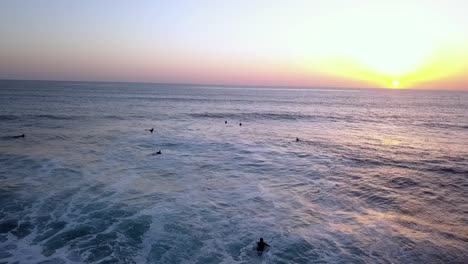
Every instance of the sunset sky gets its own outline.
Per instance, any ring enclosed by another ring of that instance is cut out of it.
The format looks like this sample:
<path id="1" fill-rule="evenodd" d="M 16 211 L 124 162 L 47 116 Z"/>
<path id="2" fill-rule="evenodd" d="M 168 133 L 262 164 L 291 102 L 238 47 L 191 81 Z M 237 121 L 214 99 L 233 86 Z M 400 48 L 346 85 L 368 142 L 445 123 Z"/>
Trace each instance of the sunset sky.
<path id="1" fill-rule="evenodd" d="M 53 0 L 1 0 L 0 5 L 0 79 L 32 79 L 155 82 L 213 84 L 283 86 L 336 87 L 424 88 L 435 89 L 468 89 L 468 1 L 464 0 L 322 0 L 284 1 L 266 0 L 206 1 L 202 0 L 134 1 L 102 0 L 61 1 Z"/>

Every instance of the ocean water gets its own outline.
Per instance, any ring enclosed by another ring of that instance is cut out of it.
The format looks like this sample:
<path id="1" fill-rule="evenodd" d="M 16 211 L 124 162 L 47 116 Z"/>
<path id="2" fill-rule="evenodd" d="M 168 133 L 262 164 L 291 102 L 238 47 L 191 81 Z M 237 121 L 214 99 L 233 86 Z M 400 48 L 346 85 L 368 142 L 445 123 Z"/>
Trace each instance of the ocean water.
<path id="1" fill-rule="evenodd" d="M 0 87 L 0 263 L 341 263 L 468 263 L 468 92 L 386 90 L 278 89 L 173 86 L 153 84 L 140 84 L 1 81 Z M 252 249 L 261 236 L 273 247 L 260 258 Z M 154 127 L 154 134 L 144 130 Z M 24 133 L 25 138 L 11 138 Z"/>

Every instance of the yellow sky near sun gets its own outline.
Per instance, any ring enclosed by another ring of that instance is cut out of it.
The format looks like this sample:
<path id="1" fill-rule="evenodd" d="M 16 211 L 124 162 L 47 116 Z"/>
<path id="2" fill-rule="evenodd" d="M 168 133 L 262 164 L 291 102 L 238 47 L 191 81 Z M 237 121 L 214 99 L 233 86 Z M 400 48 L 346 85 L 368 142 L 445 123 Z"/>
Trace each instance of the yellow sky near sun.
<path id="1" fill-rule="evenodd" d="M 468 48 L 467 29 L 461 24 L 457 24 L 448 17 L 437 14 L 437 10 L 427 10 L 420 6 L 414 5 L 404 5 L 405 10 L 399 5 L 384 5 L 380 4 L 376 6 L 368 6 L 351 11 L 346 11 L 328 19 L 329 24 L 323 26 L 329 33 L 324 35 L 329 38 L 325 41 L 313 44 L 323 44 L 318 54 L 310 57 L 321 58 L 319 62 L 310 63 L 309 71 L 320 67 L 321 71 L 346 78 L 362 80 L 380 87 L 395 88 L 416 87 L 420 84 L 447 78 L 458 78 L 468 71 Z"/>

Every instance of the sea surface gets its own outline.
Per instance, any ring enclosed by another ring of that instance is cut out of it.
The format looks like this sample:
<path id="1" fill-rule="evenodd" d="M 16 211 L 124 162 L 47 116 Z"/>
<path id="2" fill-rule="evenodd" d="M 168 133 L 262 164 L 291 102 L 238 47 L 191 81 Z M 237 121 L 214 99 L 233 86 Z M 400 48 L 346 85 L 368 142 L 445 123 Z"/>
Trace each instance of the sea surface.
<path id="1" fill-rule="evenodd" d="M 154 84 L 0 81 L 0 263 L 367 263 L 468 263 L 468 92 L 353 89 L 273 89 L 250 87 L 236 88 Z M 259 258 L 252 248 L 261 236 L 271 245 L 271 250 Z M 12 138 L 25 133 L 25 138 Z M 154 134 L 144 130 L 154 128 Z"/>

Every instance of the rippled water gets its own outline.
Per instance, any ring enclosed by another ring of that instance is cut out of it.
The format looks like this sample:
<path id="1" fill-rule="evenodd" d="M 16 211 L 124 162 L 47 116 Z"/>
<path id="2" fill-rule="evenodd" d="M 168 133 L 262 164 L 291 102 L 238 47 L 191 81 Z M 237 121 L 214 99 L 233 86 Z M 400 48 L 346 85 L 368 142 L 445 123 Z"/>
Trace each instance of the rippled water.
<path id="1" fill-rule="evenodd" d="M 2 81 L 0 87 L 0 263 L 365 263 L 468 263 L 468 93 L 457 92 L 367 90 L 305 90 L 198 87 L 133 84 L 18 82 Z M 273 248 L 259 258 L 251 249 L 262 236 Z M 152 127 L 156 130 L 153 134 L 144 130 Z M 24 133 L 26 138 L 10 138 Z M 160 149 L 163 155 L 152 155 Z"/>

